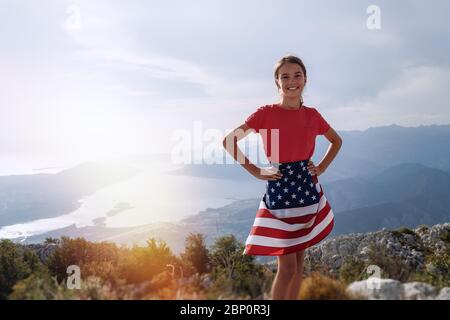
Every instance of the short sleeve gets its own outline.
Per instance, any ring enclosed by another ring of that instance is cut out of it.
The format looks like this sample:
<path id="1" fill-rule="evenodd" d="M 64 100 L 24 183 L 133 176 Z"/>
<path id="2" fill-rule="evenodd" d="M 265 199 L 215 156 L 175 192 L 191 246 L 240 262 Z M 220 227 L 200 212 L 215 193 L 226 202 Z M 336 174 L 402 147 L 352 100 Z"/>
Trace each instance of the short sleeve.
<path id="1" fill-rule="evenodd" d="M 315 120 L 317 128 L 318 128 L 318 135 L 323 135 L 329 130 L 331 126 L 330 125 L 322 116 L 316 109 L 314 109 L 316 114 Z"/>
<path id="2" fill-rule="evenodd" d="M 249 115 L 245 121 L 245 122 L 249 127 L 253 129 L 257 132 L 262 128 L 262 126 L 264 111 L 263 107 L 259 107 L 257 110 L 250 115 Z"/>

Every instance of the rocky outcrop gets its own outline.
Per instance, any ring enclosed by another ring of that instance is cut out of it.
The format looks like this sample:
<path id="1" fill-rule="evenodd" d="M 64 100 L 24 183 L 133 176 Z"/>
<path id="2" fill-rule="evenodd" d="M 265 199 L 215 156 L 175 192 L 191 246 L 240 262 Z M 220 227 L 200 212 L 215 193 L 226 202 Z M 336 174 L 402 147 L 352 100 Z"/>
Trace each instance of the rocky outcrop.
<path id="1" fill-rule="evenodd" d="M 435 225 L 431 227 L 422 226 L 415 229 L 411 230 L 405 228 L 397 230 L 388 230 L 384 229 L 380 231 L 367 233 L 361 233 L 342 235 L 326 240 L 319 245 L 308 250 L 305 257 L 311 266 L 319 265 L 325 268 L 332 274 L 337 274 L 347 258 L 352 258 L 363 261 L 368 261 L 371 252 L 383 250 L 389 255 L 399 259 L 411 268 L 418 269 L 422 269 L 426 267 L 425 262 L 425 255 L 431 252 L 435 254 L 448 254 L 449 241 L 450 235 L 450 223 Z"/>
<path id="2" fill-rule="evenodd" d="M 358 299 L 383 300 L 450 300 L 450 287 L 443 287 L 440 291 L 428 284 L 420 282 L 409 282 L 403 284 L 399 281 L 391 279 L 378 279 L 371 278 L 364 280 L 351 283 L 347 288 L 347 292 L 354 297 Z"/>
<path id="3" fill-rule="evenodd" d="M 305 259 L 308 272 L 319 268 L 324 271 L 348 283 L 350 273 L 351 281 L 347 288 L 348 293 L 356 298 L 364 299 L 409 300 L 428 300 L 432 299 L 445 300 L 450 300 L 449 274 L 450 254 L 450 223 L 433 225 L 432 227 L 422 226 L 412 230 L 405 228 L 401 228 L 397 230 L 388 230 L 384 229 L 376 232 L 349 234 L 327 239 L 317 246 L 308 249 Z M 391 279 L 391 274 L 398 276 Z"/>

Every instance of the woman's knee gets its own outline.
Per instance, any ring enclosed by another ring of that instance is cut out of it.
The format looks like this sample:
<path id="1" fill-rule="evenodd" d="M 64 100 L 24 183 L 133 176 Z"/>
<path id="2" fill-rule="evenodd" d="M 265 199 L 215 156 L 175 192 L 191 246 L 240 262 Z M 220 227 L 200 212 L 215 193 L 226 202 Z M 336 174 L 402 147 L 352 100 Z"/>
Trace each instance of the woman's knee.
<path id="1" fill-rule="evenodd" d="M 278 272 L 278 276 L 284 278 L 291 279 L 297 277 L 299 273 L 297 268 L 288 268 L 290 269 L 284 268 L 279 268 Z"/>
<path id="2" fill-rule="evenodd" d="M 280 276 L 291 277 L 295 276 L 299 271 L 296 256 L 295 254 L 287 256 L 279 257 L 278 272 Z"/>

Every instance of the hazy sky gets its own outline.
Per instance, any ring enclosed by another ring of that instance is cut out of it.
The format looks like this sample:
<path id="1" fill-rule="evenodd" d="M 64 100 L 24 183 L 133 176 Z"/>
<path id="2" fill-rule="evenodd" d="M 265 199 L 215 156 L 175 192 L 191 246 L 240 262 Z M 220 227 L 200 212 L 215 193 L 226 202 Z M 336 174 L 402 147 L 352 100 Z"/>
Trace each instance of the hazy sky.
<path id="1" fill-rule="evenodd" d="M 201 120 L 204 129 L 226 130 L 238 125 L 260 105 L 276 102 L 278 98 L 273 79 L 273 64 L 287 52 L 300 56 L 305 62 L 308 72 L 308 82 L 305 94 L 305 104 L 316 107 L 336 130 L 363 130 L 369 127 L 396 124 L 406 126 L 433 124 L 450 124 L 450 24 L 448 20 L 450 1 L 279 1 L 184 1 L 0 0 L 0 161 L 18 162 L 45 159 L 80 161 L 124 154 L 171 151 L 171 133 L 180 128 L 192 130 L 194 120 Z M 381 30 L 370 30 L 366 25 L 368 5 L 377 5 L 381 11 Z"/>

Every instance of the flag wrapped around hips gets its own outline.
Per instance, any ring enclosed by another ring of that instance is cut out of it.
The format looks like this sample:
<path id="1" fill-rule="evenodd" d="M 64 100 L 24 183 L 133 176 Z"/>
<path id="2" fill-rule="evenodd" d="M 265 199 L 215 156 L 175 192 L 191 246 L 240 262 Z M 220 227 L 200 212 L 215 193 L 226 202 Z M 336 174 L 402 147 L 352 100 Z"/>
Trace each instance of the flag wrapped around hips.
<path id="1" fill-rule="evenodd" d="M 325 238 L 333 230 L 334 220 L 333 213 L 316 175 L 311 175 L 307 168 L 308 159 L 298 161 L 275 164 L 284 176 L 276 181 L 268 180 L 266 184 L 266 190 L 262 198 L 252 227 L 246 242 L 244 254 L 253 255 L 276 256 L 288 254 L 305 249 L 318 243 Z"/>

